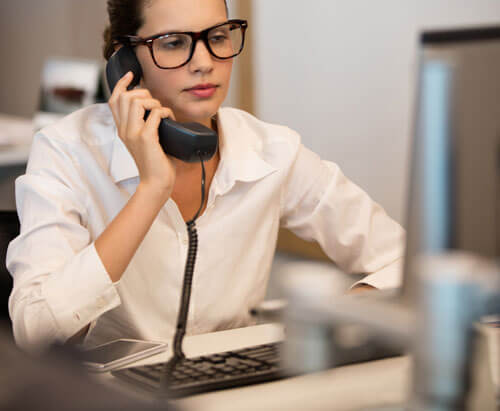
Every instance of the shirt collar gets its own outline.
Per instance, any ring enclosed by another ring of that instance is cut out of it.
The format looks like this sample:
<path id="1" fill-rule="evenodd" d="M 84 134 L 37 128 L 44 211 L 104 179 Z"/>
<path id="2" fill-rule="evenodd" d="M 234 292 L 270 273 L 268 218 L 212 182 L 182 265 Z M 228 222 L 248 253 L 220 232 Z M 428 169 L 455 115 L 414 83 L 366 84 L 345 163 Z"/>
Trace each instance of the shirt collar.
<path id="1" fill-rule="evenodd" d="M 276 171 L 277 169 L 266 161 L 264 157 L 263 143 L 261 135 L 256 130 L 252 129 L 248 121 L 245 121 L 243 116 L 235 114 L 237 110 L 226 108 L 219 109 L 217 120 L 219 137 L 219 147 L 221 159 L 215 178 L 218 194 L 223 194 L 229 191 L 237 181 L 246 182 L 251 182 L 259 180 Z"/>
<path id="2" fill-rule="evenodd" d="M 234 109 L 219 109 L 217 120 L 219 139 L 219 147 L 221 159 L 214 181 L 216 182 L 218 194 L 223 194 L 229 191 L 234 185 L 236 181 L 249 182 L 256 181 L 278 170 L 264 160 L 263 153 L 263 142 L 257 131 L 252 129 L 246 121 L 240 116 L 234 115 Z M 139 173 L 134 160 L 125 145 L 119 137 L 115 126 L 113 126 L 114 139 L 110 165 L 110 173 L 116 183 L 127 179 L 139 177 Z"/>

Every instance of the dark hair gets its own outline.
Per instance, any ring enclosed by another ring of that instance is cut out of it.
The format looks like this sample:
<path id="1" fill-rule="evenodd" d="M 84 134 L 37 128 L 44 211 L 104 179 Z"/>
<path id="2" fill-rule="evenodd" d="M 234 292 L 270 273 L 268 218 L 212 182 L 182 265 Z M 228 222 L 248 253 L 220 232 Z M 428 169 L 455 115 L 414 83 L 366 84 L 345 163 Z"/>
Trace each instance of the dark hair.
<path id="1" fill-rule="evenodd" d="M 152 0 L 107 0 L 107 7 L 110 25 L 105 30 L 103 34 L 104 41 L 103 54 L 105 59 L 109 60 L 114 51 L 115 42 L 122 36 L 131 35 L 136 35 L 141 26 L 144 24 L 143 15 L 143 8 L 147 6 Z M 227 13 L 228 11 L 227 0 L 224 0 Z"/>

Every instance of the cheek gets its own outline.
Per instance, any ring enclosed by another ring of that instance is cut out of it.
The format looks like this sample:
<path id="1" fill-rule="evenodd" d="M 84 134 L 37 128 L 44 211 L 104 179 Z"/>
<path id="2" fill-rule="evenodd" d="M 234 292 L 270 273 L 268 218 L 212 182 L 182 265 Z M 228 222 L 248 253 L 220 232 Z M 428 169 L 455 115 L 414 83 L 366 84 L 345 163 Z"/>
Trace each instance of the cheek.
<path id="1" fill-rule="evenodd" d="M 155 68 L 148 72 L 145 72 L 143 82 L 143 86 L 149 90 L 154 98 L 158 99 L 164 103 L 171 102 L 175 95 L 178 94 L 178 85 L 182 83 L 179 74 L 174 71 L 166 71 Z"/>
<path id="2" fill-rule="evenodd" d="M 170 85 L 176 84 L 175 71 L 161 70 L 155 65 L 148 50 L 144 47 L 137 50 L 137 56 L 143 70 L 143 76 L 141 86 L 148 89 L 154 97 L 160 99 L 164 98 L 165 90 L 171 89 Z"/>
<path id="3" fill-rule="evenodd" d="M 233 62 L 233 60 L 232 60 L 222 63 L 220 70 L 223 81 L 229 84 L 232 72 Z"/>

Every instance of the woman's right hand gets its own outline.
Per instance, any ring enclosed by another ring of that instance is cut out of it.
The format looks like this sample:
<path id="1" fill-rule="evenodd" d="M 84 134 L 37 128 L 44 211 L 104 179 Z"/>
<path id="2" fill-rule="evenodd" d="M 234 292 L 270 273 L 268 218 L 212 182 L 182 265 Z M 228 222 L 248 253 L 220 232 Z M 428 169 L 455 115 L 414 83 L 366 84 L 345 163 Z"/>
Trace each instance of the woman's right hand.
<path id="1" fill-rule="evenodd" d="M 162 106 L 160 102 L 152 97 L 148 89 L 136 89 L 128 91 L 127 87 L 133 79 L 133 74 L 129 72 L 117 82 L 109 100 L 109 104 L 117 127 L 119 137 L 124 143 L 134 159 L 139 171 L 140 179 L 140 185 L 151 189 L 158 194 L 162 194 L 166 201 L 171 195 L 175 181 L 175 166 L 165 153 L 159 143 L 158 129 L 162 118 L 168 117 L 176 120 L 171 110 Z M 144 120 L 146 110 L 151 110 L 150 116 Z"/>

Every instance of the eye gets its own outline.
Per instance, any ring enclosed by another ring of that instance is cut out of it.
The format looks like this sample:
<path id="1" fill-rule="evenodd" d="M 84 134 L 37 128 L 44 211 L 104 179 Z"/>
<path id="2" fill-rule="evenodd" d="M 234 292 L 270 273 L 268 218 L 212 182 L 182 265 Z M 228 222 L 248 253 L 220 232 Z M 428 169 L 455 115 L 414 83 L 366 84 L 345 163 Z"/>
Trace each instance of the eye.
<path id="1" fill-rule="evenodd" d="M 179 36 L 173 35 L 175 36 L 169 36 L 157 39 L 157 43 L 160 50 L 167 51 L 186 50 L 184 49 L 189 48 L 189 40 L 183 36 Z"/>
<path id="2" fill-rule="evenodd" d="M 223 32 L 218 32 L 220 33 L 215 33 L 210 35 L 209 39 L 210 43 L 215 44 L 219 44 L 223 43 L 228 40 L 228 36 L 227 33 Z"/>
<path id="3" fill-rule="evenodd" d="M 210 42 L 215 44 L 225 42 L 223 41 L 227 40 L 227 36 L 225 35 L 214 35 L 209 38 Z"/>

